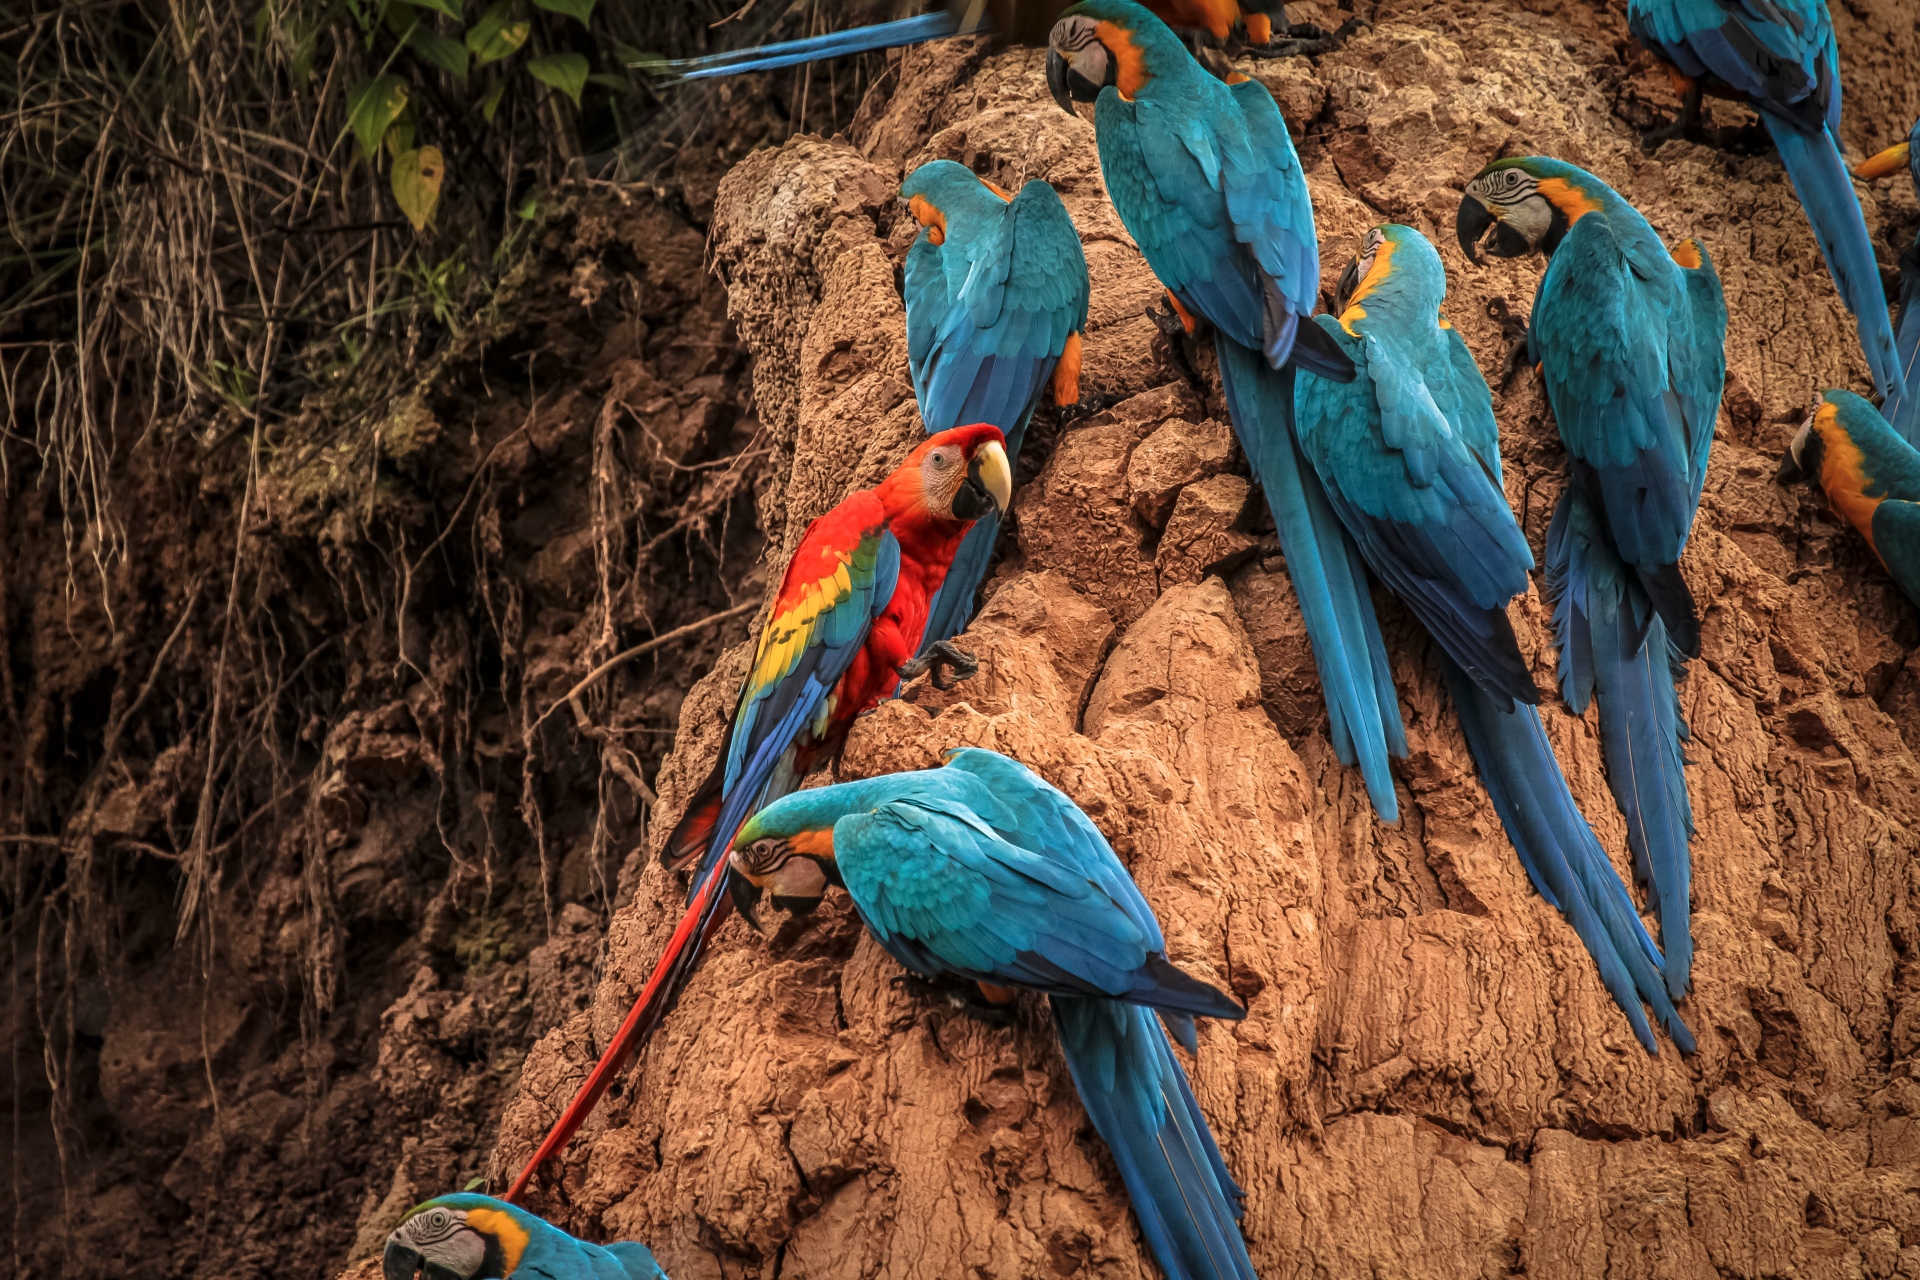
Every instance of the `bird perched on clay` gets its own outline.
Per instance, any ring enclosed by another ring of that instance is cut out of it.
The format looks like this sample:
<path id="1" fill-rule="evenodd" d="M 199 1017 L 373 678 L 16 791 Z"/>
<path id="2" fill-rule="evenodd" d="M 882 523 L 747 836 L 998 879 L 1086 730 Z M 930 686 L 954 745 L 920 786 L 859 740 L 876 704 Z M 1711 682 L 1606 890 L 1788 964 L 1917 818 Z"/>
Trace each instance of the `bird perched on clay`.
<path id="1" fill-rule="evenodd" d="M 1880 408 L 1885 418 L 1905 441 L 1920 445 L 1920 231 L 1899 259 L 1897 348 L 1898 380 Z M 1854 170 L 1855 176 L 1870 181 L 1906 168 L 1916 189 L 1920 194 L 1920 120 L 1916 120 L 1907 140 L 1877 154 Z"/>
<path id="2" fill-rule="evenodd" d="M 1636 869 L 1660 915 L 1668 991 L 1678 1000 L 1691 980 L 1689 841 L 1694 830 L 1680 747 L 1687 734 L 1674 685 L 1701 644 L 1699 612 L 1678 567 L 1698 505 L 1725 375 L 1726 307 L 1710 258 L 1698 240 L 1683 240 L 1669 252 L 1642 215 L 1590 172 L 1548 157 L 1495 161 L 1469 184 L 1455 220 L 1460 245 L 1475 262 L 1482 247 L 1498 256 L 1548 255 L 1530 318 L 1528 342 L 1569 456 L 1570 478 L 1547 535 L 1547 576 L 1555 597 L 1563 698 L 1577 715 L 1597 696 L 1609 784 L 1625 818 Z"/>
<path id="3" fill-rule="evenodd" d="M 1920 451 L 1898 435 L 1873 405 L 1853 392 L 1830 389 L 1797 433 L 1778 473 L 1782 484 L 1803 480 L 1820 484 L 1834 510 L 1857 528 L 1908 599 L 1920 606 Z"/>
<path id="4" fill-rule="evenodd" d="M 1628 0 L 1628 24 L 1636 39 L 1672 67 L 1683 90 L 1684 105 L 1677 129 L 1698 138 L 1701 94 L 1708 91 L 1746 103 L 1760 115 L 1799 197 L 1842 300 L 1855 317 L 1861 344 L 1879 393 L 1887 397 L 1900 382 L 1895 342 L 1872 244 L 1839 147 L 1842 95 L 1837 44 L 1826 0 Z"/>
<path id="5" fill-rule="evenodd" d="M 388 1237 L 383 1252 L 383 1280 L 411 1280 L 418 1275 L 437 1280 L 668 1280 L 645 1245 L 628 1241 L 602 1246 L 578 1240 L 521 1208 L 485 1195 L 462 1193 L 438 1197 L 413 1208 Z"/>
<path id="6" fill-rule="evenodd" d="M 630 1014 L 580 1093 L 507 1194 L 515 1199 L 539 1164 L 565 1144 L 628 1055 L 649 1037 L 696 967 L 706 941 L 724 918 L 731 900 L 722 892 L 727 847 L 739 825 L 758 807 L 790 791 L 837 755 L 855 718 L 895 692 L 901 680 L 927 672 L 944 688 L 943 667 L 970 675 L 974 659 L 947 643 L 922 646 L 929 608 L 940 591 L 949 564 L 977 519 L 1004 513 L 1011 498 L 1012 475 L 1000 429 L 975 423 L 930 436 L 875 488 L 855 493 L 810 524 L 787 567 L 741 689 L 720 757 L 666 841 L 662 859 L 672 868 L 694 867 L 688 908 Z"/>
<path id="7" fill-rule="evenodd" d="M 1167 293 L 1168 304 L 1191 334 L 1199 318 L 1211 323 L 1230 419 L 1268 501 L 1300 603 L 1328 707 L 1332 742 L 1342 763 L 1359 766 L 1376 811 L 1389 822 L 1399 815 L 1387 757 L 1406 753 L 1405 735 L 1362 559 L 1299 450 L 1293 427 L 1295 369 L 1304 369 L 1338 381 L 1353 378 L 1353 362 L 1325 331 L 1306 320 L 1319 291 L 1319 262 L 1310 195 L 1286 125 L 1269 91 L 1253 80 L 1224 83 L 1205 72 L 1165 23 L 1131 0 L 1088 0 L 1069 9 L 1050 35 L 1048 79 L 1063 110 L 1091 102 L 1102 174 L 1113 205 Z"/>
<path id="8" fill-rule="evenodd" d="M 1506 500 L 1491 394 L 1465 343 L 1442 315 L 1447 280 L 1434 247 L 1413 228 L 1387 224 L 1368 231 L 1359 255 L 1342 276 L 1332 315 L 1314 321 L 1350 356 L 1360 376 L 1345 384 L 1303 374 L 1297 388 L 1297 428 L 1301 447 L 1371 570 L 1404 601 L 1432 636 L 1475 763 L 1522 863 L 1542 897 L 1565 912 L 1646 1049 L 1658 1051 L 1640 1002 L 1648 1002 L 1684 1051 L 1694 1047 L 1664 985 L 1663 963 L 1624 886 L 1575 801 L 1546 736 L 1536 705 L 1540 699 L 1504 609 L 1509 599 L 1526 591 L 1534 558 Z"/>
<path id="9" fill-rule="evenodd" d="M 761 809 L 738 831 L 730 857 L 742 912 L 751 917 L 763 893 L 791 909 L 807 910 L 833 885 L 843 886 L 874 939 L 908 970 L 922 977 L 976 983 L 987 1001 L 1007 1004 L 1022 990 L 1044 992 L 1050 999 L 1065 1056 L 1088 1115 L 1113 1154 L 1144 1236 L 1168 1277 L 1250 1280 L 1254 1274 L 1237 1226 L 1241 1197 L 1159 1021 L 1195 1049 L 1194 1016 L 1240 1019 L 1245 1011 L 1223 993 L 1170 964 L 1154 914 L 1107 842 L 1072 801 L 1024 766 L 995 752 L 964 748 L 949 754 L 945 767 L 796 792 Z"/>
<path id="10" fill-rule="evenodd" d="M 953 161 L 926 163 L 908 176 L 899 193 L 921 228 L 907 254 L 904 281 L 910 371 L 924 426 L 932 434 L 965 423 L 989 423 L 1003 430 L 1009 464 L 1016 463 L 1030 417 L 1045 397 L 1064 407 L 1076 403 L 1089 289 L 1086 261 L 1074 223 L 1051 185 L 1032 179 L 1012 196 Z M 983 512 L 954 556 L 925 627 L 925 643 L 946 640 L 964 629 L 1000 529 L 999 512 Z"/>

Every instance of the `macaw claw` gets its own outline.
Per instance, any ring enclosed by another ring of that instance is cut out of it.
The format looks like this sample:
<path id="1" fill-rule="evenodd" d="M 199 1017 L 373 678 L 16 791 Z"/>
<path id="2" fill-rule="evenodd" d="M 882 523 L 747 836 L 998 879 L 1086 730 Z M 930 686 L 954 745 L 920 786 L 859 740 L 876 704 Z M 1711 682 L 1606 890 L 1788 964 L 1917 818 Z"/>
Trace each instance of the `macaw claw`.
<path id="1" fill-rule="evenodd" d="M 1169 339 L 1176 341 L 1186 336 L 1189 332 L 1181 317 L 1173 308 L 1167 297 L 1163 296 L 1146 307 L 1144 313 Z"/>
<path id="2" fill-rule="evenodd" d="M 917 999 L 946 1009 L 954 1013 L 962 1013 L 993 1026 L 1011 1025 L 1015 1011 L 1013 1005 L 998 1005 L 990 1002 L 982 996 L 977 983 L 950 979 L 930 979 L 908 972 L 896 975 L 890 979 L 890 985 Z"/>
<path id="3" fill-rule="evenodd" d="M 952 689 L 960 682 L 977 674 L 980 662 L 972 655 L 959 649 L 946 639 L 936 642 L 920 655 L 899 666 L 896 670 L 903 683 L 927 674 L 935 688 L 944 691 Z M 951 669 L 952 677 L 945 677 L 942 672 Z"/>

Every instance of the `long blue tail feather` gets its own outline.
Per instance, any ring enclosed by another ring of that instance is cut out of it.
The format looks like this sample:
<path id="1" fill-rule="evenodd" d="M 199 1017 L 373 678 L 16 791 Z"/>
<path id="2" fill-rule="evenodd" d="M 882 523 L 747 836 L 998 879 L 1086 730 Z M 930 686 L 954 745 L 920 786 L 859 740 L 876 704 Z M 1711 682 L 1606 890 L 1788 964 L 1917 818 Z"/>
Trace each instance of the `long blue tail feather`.
<path id="1" fill-rule="evenodd" d="M 1916 238 L 1900 258 L 1899 328 L 1897 332 L 1897 351 L 1900 373 L 1900 383 L 1882 406 L 1884 415 L 1897 432 L 1910 443 L 1920 446 L 1920 238 Z"/>
<path id="2" fill-rule="evenodd" d="M 1255 1274 L 1237 1225 L 1243 1193 L 1233 1180 L 1187 1080 L 1151 1009 L 1108 1000 L 1053 996 L 1051 1000 L 1066 1060 L 1088 1115 L 1113 1155 L 1144 1237 L 1168 1280 L 1254 1280 Z"/>
<path id="3" fill-rule="evenodd" d="M 753 72 L 768 71 L 834 57 L 920 43 L 959 33 L 959 22 L 952 14 L 942 11 L 893 22 L 872 25 L 795 40 L 693 58 L 649 64 L 647 70 L 664 78 L 690 81 Z"/>
<path id="4" fill-rule="evenodd" d="M 1682 1052 L 1694 1051 L 1694 1038 L 1677 1013 L 1664 981 L 1660 955 L 1635 911 L 1632 900 L 1571 794 L 1536 708 L 1522 703 L 1509 712 L 1497 704 L 1444 653 L 1438 655 L 1478 771 L 1513 845 L 1537 890 L 1567 918 L 1595 961 L 1602 980 L 1650 1054 L 1659 1052 L 1641 1004 L 1648 1003 Z"/>
<path id="5" fill-rule="evenodd" d="M 1387 756 L 1405 756 L 1408 747 L 1362 557 L 1332 508 L 1316 475 L 1299 451 L 1293 427 L 1294 369 L 1271 369 L 1262 354 L 1217 335 L 1216 342 L 1223 387 L 1236 433 L 1266 496 L 1305 621 L 1326 698 L 1332 742 L 1342 763 L 1359 765 L 1375 809 L 1384 821 L 1397 822 L 1399 814 Z"/>
<path id="6" fill-rule="evenodd" d="M 1583 713 L 1590 698 L 1598 701 L 1603 752 L 1609 784 L 1626 822 L 1637 877 L 1649 887 L 1649 904 L 1657 910 L 1666 960 L 1666 987 L 1674 999 L 1682 998 L 1690 986 L 1692 950 L 1690 930 L 1690 840 L 1694 830 L 1681 744 L 1688 735 L 1675 686 L 1686 668 L 1635 576 L 1600 539 L 1591 514 L 1570 491 L 1557 509 L 1548 534 L 1546 556 L 1549 587 L 1555 601 L 1555 626 L 1561 652 L 1564 697 L 1575 714 Z"/>
<path id="7" fill-rule="evenodd" d="M 1808 132 L 1768 112 L 1759 113 L 1772 138 L 1796 190 L 1842 299 L 1855 316 L 1860 340 L 1879 392 L 1885 397 L 1901 384 L 1899 359 L 1874 251 L 1846 165 L 1830 132 Z"/>

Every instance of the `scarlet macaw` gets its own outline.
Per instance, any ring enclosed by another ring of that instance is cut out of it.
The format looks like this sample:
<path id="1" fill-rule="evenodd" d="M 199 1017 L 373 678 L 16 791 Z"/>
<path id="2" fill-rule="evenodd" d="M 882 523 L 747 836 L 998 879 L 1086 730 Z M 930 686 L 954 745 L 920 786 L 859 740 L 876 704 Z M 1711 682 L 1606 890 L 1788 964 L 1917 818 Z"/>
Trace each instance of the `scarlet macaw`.
<path id="1" fill-rule="evenodd" d="M 1103 177 L 1112 203 L 1191 333 L 1195 315 L 1212 323 L 1230 418 L 1267 498 L 1302 609 L 1327 701 L 1333 746 L 1343 763 L 1358 764 L 1377 812 L 1390 823 L 1399 816 L 1387 758 L 1407 752 L 1402 721 L 1361 557 L 1298 449 L 1292 423 L 1295 366 L 1344 382 L 1354 376 L 1351 360 L 1322 329 L 1302 321 L 1314 309 L 1320 273 L 1311 202 L 1284 120 L 1266 88 L 1243 77 L 1230 86 L 1207 73 L 1161 20 L 1131 0 L 1087 0 L 1068 9 L 1050 36 L 1048 78 L 1061 107 L 1072 113 L 1074 101 L 1095 103 L 1094 121 Z"/>
<path id="2" fill-rule="evenodd" d="M 1687 734 L 1674 685 L 1699 650 L 1701 621 L 1678 565 L 1700 497 L 1724 379 L 1727 312 L 1712 262 L 1698 240 L 1683 240 L 1669 252 L 1643 216 L 1591 173 L 1548 157 L 1495 161 L 1469 184 L 1455 220 L 1461 246 L 1477 262 L 1480 243 L 1497 256 L 1549 255 L 1531 314 L 1528 341 L 1569 455 L 1570 481 L 1548 533 L 1547 574 L 1555 595 L 1563 697 L 1577 715 L 1597 692 L 1609 782 L 1625 818 L 1637 868 L 1660 915 L 1668 992 L 1678 1000 L 1691 979 L 1689 842 L 1693 825 L 1680 748 Z"/>
<path id="3" fill-rule="evenodd" d="M 742 822 L 762 804 L 787 793 L 837 754 L 855 717 L 893 694 L 902 677 L 947 664 L 967 672 L 973 660 L 944 643 L 921 653 L 928 612 L 951 560 L 976 518 L 1006 511 L 1013 483 L 1000 429 L 977 423 L 932 435 L 877 487 L 855 493 L 810 525 L 787 568 L 741 690 L 720 758 L 667 840 L 662 859 L 674 869 L 696 863 L 686 912 L 627 1019 L 578 1095 L 507 1194 L 516 1199 L 540 1164 L 567 1142 L 632 1050 L 648 1038 L 697 966 L 703 945 L 725 916 L 730 900 L 722 893 L 727 845 Z"/>
<path id="4" fill-rule="evenodd" d="M 1899 259 L 1899 323 L 1896 339 L 1898 367 L 1898 382 L 1881 406 L 1881 412 L 1897 433 L 1910 444 L 1920 445 L 1920 232 Z M 1917 193 L 1920 193 L 1920 120 L 1916 120 L 1907 140 L 1879 153 L 1855 169 L 1855 177 L 1870 181 L 1907 167 Z"/>
<path id="5" fill-rule="evenodd" d="M 749 917 L 763 891 L 791 909 L 809 910 L 831 883 L 845 888 L 872 936 L 902 965 L 918 975 L 976 983 L 990 1002 L 1009 1003 L 1022 988 L 1048 994 L 1068 1065 L 1090 1118 L 1112 1152 L 1149 1245 L 1168 1277 L 1254 1277 L 1237 1225 L 1241 1197 L 1155 1014 L 1194 1051 L 1194 1016 L 1240 1019 L 1245 1011 L 1225 994 L 1170 964 L 1154 913 L 1098 829 L 1072 801 L 1024 766 L 992 751 L 964 749 L 950 753 L 944 767 L 797 792 L 759 810 L 732 842 L 733 889 Z"/>
<path id="6" fill-rule="evenodd" d="M 1684 1052 L 1694 1047 L 1663 983 L 1663 961 L 1639 918 L 1631 898 L 1574 800 L 1534 706 L 1540 700 L 1504 609 L 1509 598 L 1526 591 L 1533 556 L 1504 496 L 1497 430 L 1489 390 L 1465 343 L 1440 312 L 1446 289 L 1444 268 L 1432 245 L 1413 228 L 1389 225 L 1369 230 L 1361 254 L 1342 277 L 1336 302 L 1339 315 L 1314 319 L 1350 356 L 1361 375 L 1345 385 L 1308 375 L 1298 380 L 1297 423 L 1301 446 L 1372 571 L 1406 603 L 1432 635 L 1476 765 L 1521 861 L 1543 898 L 1564 910 L 1646 1049 L 1658 1052 L 1640 1003 L 1646 999 Z"/>
<path id="7" fill-rule="evenodd" d="M 988 423 L 1002 428 L 1010 465 L 1016 461 L 1031 414 L 1046 394 L 1061 406 L 1077 403 L 1082 331 L 1086 323 L 1089 289 L 1086 261 L 1074 224 L 1051 185 L 1031 179 L 1012 197 L 960 164 L 942 160 L 923 165 L 906 178 L 899 193 L 922 228 L 908 252 L 904 276 L 910 370 L 924 425 L 931 434 L 964 423 Z M 997 512 L 980 516 L 952 561 L 925 630 L 926 642 L 945 640 L 964 629 L 1001 525 Z"/>
<path id="8" fill-rule="evenodd" d="M 1920 451 L 1897 434 L 1874 406 L 1853 392 L 1831 389 L 1800 429 L 1780 467 L 1779 478 L 1784 484 L 1799 480 L 1817 481 L 1826 493 L 1833 510 L 1855 525 L 1905 595 L 1920 606 Z"/>
<path id="9" fill-rule="evenodd" d="M 1707 90 L 1748 103 L 1759 115 L 1798 194 L 1843 302 L 1855 316 L 1862 348 L 1881 396 L 1891 395 L 1900 384 L 1896 348 L 1873 247 L 1839 147 L 1842 93 L 1834 26 L 1825 0 L 1628 0 L 1628 27 L 1640 42 L 1672 67 L 1686 97 L 1679 129 L 1697 135 L 1701 92 Z"/>
<path id="10" fill-rule="evenodd" d="M 669 1280 L 646 1246 L 630 1241 L 601 1246 L 578 1240 L 519 1207 L 485 1195 L 460 1193 L 437 1197 L 412 1209 L 386 1240 L 383 1253 L 383 1280 L 413 1280 L 417 1274 L 428 1280 Z"/>

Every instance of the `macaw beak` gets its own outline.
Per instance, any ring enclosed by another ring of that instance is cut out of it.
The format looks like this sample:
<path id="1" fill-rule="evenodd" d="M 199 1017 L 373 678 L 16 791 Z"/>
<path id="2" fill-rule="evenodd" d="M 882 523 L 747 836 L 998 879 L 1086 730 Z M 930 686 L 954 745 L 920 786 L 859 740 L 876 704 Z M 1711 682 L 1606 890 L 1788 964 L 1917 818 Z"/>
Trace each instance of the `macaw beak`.
<path id="1" fill-rule="evenodd" d="M 384 1248 L 382 1264 L 384 1280 L 412 1280 L 422 1266 L 423 1258 L 420 1253 L 405 1245 L 390 1239 Z"/>
<path id="2" fill-rule="evenodd" d="M 1902 142 L 1881 152 L 1864 162 L 1853 170 L 1853 175 L 1861 180 L 1870 181 L 1897 171 L 1910 163 L 1911 142 Z"/>
<path id="3" fill-rule="evenodd" d="M 1785 486 L 1798 483 L 1807 477 L 1790 449 L 1782 458 L 1776 474 L 1776 483 Z"/>
<path id="4" fill-rule="evenodd" d="M 1486 232 L 1497 220 L 1484 203 L 1475 195 L 1469 193 L 1463 196 L 1456 215 L 1456 234 L 1459 242 L 1468 259 L 1477 265 L 1481 262 L 1477 246 Z"/>
<path id="5" fill-rule="evenodd" d="M 1077 115 L 1067 83 L 1068 64 L 1060 54 L 1050 47 L 1048 53 L 1046 68 L 1047 81 L 1051 94 L 1061 109 L 1071 115 Z"/>
<path id="6" fill-rule="evenodd" d="M 763 891 L 751 882 L 735 867 L 729 867 L 728 890 L 738 912 L 758 933 L 766 932 L 757 915 L 757 907 L 761 899 Z"/>
<path id="7" fill-rule="evenodd" d="M 998 441 L 989 441 L 977 449 L 969 466 L 968 475 L 953 498 L 950 509 L 953 518 L 967 521 L 978 520 L 991 512 L 1004 513 L 1010 504 L 1012 484 L 1011 468 L 1003 446 Z"/>
<path id="8" fill-rule="evenodd" d="M 1782 460 L 1776 475 L 1776 483 L 1788 485 L 1811 479 L 1819 473 L 1825 439 L 1812 427 L 1819 411 L 1815 410 L 1797 432 Z"/>
<path id="9" fill-rule="evenodd" d="M 1339 278 L 1334 295 L 1332 314 L 1337 317 L 1343 314 L 1346 310 L 1349 299 L 1358 287 L 1360 281 L 1359 260 L 1355 257 L 1349 263 Z"/>

